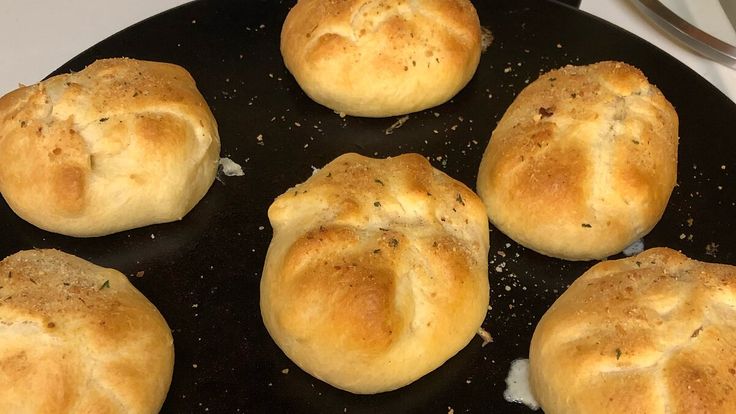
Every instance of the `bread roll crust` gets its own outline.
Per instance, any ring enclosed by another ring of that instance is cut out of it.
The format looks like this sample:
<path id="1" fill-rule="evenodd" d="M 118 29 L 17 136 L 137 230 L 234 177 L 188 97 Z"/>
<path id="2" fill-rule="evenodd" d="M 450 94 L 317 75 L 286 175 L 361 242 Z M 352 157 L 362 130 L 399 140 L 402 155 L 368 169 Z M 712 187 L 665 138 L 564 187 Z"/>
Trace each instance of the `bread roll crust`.
<path id="1" fill-rule="evenodd" d="M 55 250 L 30 250 L 17 253 L 0 261 L 0 379 L 0 412 L 7 413 L 130 413 L 156 413 L 161 408 L 171 381 L 173 368 L 173 340 L 166 322 L 156 308 L 119 272 L 97 266 L 77 257 Z"/>
<path id="2" fill-rule="evenodd" d="M 675 110 L 656 87 L 650 84 L 638 69 L 620 62 L 602 62 L 586 66 L 569 66 L 546 73 L 522 91 L 508 109 L 494 131 L 480 163 L 477 190 L 486 205 L 492 224 L 521 244 L 546 255 L 573 260 L 600 259 L 619 252 L 649 232 L 662 216 L 676 181 L 678 133 L 678 119 Z"/>
<path id="3" fill-rule="evenodd" d="M 381 117 L 410 113 L 438 105 L 448 100 L 464 87 L 472 77 L 478 65 L 481 51 L 481 35 L 479 19 L 471 2 L 466 0 L 430 0 L 421 2 L 398 0 L 300 0 L 290 11 L 283 25 L 281 36 L 281 50 L 286 66 L 306 93 L 315 101 L 336 111 L 358 116 Z"/>
<path id="4" fill-rule="evenodd" d="M 261 311 L 265 325 L 278 346 L 302 369 L 336 387 L 356 393 L 366 394 L 392 390 L 408 384 L 439 366 L 469 343 L 484 319 L 489 299 L 487 265 L 489 244 L 488 225 L 482 203 L 471 190 L 432 167 L 424 158 L 414 153 L 382 160 L 346 153 L 334 160 L 306 181 L 278 197 L 268 211 L 274 232 L 264 267 L 261 285 Z"/>
<path id="5" fill-rule="evenodd" d="M 668 248 L 653 248 L 631 258 L 602 262 L 594 266 L 571 285 L 542 317 L 533 335 L 530 350 L 531 384 L 537 399 L 546 413 L 618 413 L 625 412 L 658 413 L 736 413 L 736 266 L 698 262 Z"/>
<path id="6" fill-rule="evenodd" d="M 56 76 L 32 86 L 24 87 L 0 98 L 0 192 L 13 210 L 22 218 L 43 229 L 68 235 L 84 237 L 104 235 L 132 228 L 181 219 L 202 198 L 213 182 L 217 169 L 220 145 L 216 122 L 188 72 L 177 65 L 128 59 L 98 60 L 80 72 Z"/>

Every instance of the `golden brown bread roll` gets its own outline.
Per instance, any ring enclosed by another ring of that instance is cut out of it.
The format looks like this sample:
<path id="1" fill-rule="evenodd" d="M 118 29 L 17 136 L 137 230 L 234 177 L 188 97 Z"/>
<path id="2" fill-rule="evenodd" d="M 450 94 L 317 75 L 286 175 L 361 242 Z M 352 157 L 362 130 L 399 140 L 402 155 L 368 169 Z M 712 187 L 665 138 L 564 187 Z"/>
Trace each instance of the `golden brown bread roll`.
<path id="1" fill-rule="evenodd" d="M 547 414 L 570 413 L 736 413 L 736 266 L 698 262 L 668 248 L 653 248 L 631 258 L 602 262 L 594 266 L 571 285 L 542 317 L 533 335 L 530 352 L 531 384 L 537 399 Z"/>
<path id="2" fill-rule="evenodd" d="M 304 91 L 315 101 L 336 111 L 356 116 L 381 117 L 410 113 L 438 105 L 450 99 L 468 83 L 478 66 L 481 50 L 481 32 L 477 13 L 469 0 L 430 0 L 419 2 L 399 0 L 300 0 L 289 12 L 283 26 L 281 36 L 281 50 L 286 66 Z"/>
<path id="3" fill-rule="evenodd" d="M 56 76 L 32 86 L 21 88 L 0 98 L 0 191 L 10 206 L 20 217 L 45 230 L 80 237 L 97 236 L 142 226 L 181 219 L 207 192 L 216 174 L 220 146 L 216 122 L 188 72 L 177 65 L 128 59 L 107 59 L 95 62 L 80 72 Z"/>
<path id="4" fill-rule="evenodd" d="M 261 311 L 265 325 L 278 346 L 302 369 L 334 386 L 354 393 L 367 394 L 391 390 L 404 386 L 438 367 L 469 343 L 484 320 L 490 298 L 487 268 L 489 244 L 488 222 L 481 202 L 471 190 L 434 168 L 421 155 L 409 154 L 387 159 L 373 159 L 354 154 L 345 154 L 332 161 L 306 181 L 278 197 L 268 210 L 273 229 L 273 237 L 266 258 L 261 285 Z"/>
<path id="5" fill-rule="evenodd" d="M 661 218 L 676 180 L 678 133 L 678 119 L 675 110 L 656 87 L 650 84 L 638 69 L 621 62 L 601 62 L 592 65 L 576 67 L 570 66 L 544 74 L 520 93 L 508 109 L 494 131 L 480 163 L 477 190 L 486 205 L 491 222 L 500 230 L 519 243 L 546 255 L 573 260 L 600 259 L 619 252 L 649 232 Z"/>
<path id="6" fill-rule="evenodd" d="M 157 413 L 165 398 L 171 381 L 174 360 L 172 336 L 166 322 L 156 308 L 118 271 L 97 266 L 77 257 L 54 250 L 29 250 L 17 253 L 0 261 L 0 410 L 5 413 Z"/>

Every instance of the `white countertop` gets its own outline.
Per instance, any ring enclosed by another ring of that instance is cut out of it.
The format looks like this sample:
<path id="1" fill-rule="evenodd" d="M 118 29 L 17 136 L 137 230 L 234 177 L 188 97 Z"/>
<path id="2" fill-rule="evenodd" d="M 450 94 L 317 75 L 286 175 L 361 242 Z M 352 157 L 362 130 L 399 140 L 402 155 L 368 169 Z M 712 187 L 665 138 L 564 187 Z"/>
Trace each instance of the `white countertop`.
<path id="1" fill-rule="evenodd" d="M 141 20 L 165 10 L 187 2 L 187 0 L 71 0 L 59 1 L 37 0 L 0 0 L 2 7 L 0 17 L 0 55 L 4 57 L 0 69 L 0 96 L 14 89 L 20 84 L 31 84 L 38 81 L 82 51 L 111 35 Z M 581 9 L 611 22 L 643 38 L 659 47 L 694 69 L 736 102 L 736 71 L 699 56 L 657 27 L 628 0 L 582 0 Z"/>

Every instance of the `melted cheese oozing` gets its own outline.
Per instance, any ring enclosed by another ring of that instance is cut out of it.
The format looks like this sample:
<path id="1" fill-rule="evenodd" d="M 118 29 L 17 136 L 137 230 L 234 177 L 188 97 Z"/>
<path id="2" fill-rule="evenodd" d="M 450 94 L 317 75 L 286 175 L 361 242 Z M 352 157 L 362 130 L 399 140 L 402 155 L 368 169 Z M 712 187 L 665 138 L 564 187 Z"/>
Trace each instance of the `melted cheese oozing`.
<path id="1" fill-rule="evenodd" d="M 222 157 L 224 158 L 220 158 L 219 162 L 222 167 L 222 171 L 227 177 L 234 176 L 243 176 L 244 174 L 241 166 L 237 163 L 226 157 Z"/>
<path id="2" fill-rule="evenodd" d="M 512 363 L 507 377 L 505 381 L 507 387 L 503 394 L 506 401 L 524 404 L 533 410 L 537 410 L 540 408 L 538 403 L 534 397 L 531 390 L 529 380 L 529 359 L 515 359 Z"/>
<path id="3" fill-rule="evenodd" d="M 639 239 L 634 242 L 629 246 L 623 250 L 623 254 L 628 257 L 639 254 L 639 253 L 643 252 L 645 247 L 643 239 Z"/>

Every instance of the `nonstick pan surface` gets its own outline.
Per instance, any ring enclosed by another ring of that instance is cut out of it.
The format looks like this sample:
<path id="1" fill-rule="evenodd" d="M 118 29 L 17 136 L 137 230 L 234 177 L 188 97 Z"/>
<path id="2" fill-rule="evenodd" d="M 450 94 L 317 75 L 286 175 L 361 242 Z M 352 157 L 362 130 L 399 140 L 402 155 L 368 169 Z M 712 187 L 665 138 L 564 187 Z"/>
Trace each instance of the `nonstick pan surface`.
<path id="1" fill-rule="evenodd" d="M 495 340 L 483 348 L 479 336 L 443 366 L 402 390 L 371 396 L 357 396 L 333 388 L 301 371 L 276 347 L 263 326 L 259 311 L 259 280 L 272 231 L 265 212 L 276 196 L 309 177 L 312 172 L 346 151 L 380 158 L 413 151 L 424 155 L 435 166 L 474 189 L 479 162 L 494 127 L 517 93 L 542 72 L 569 64 L 587 64 L 603 60 L 620 60 L 639 67 L 675 106 L 680 118 L 679 178 L 663 218 L 644 240 L 645 247 L 668 246 L 699 260 L 736 264 L 736 159 L 733 148 L 736 128 L 736 105 L 692 70 L 648 43 L 601 20 L 561 3 L 538 0 L 475 0 L 482 25 L 493 33 L 494 41 L 482 56 L 475 78 L 449 103 L 411 115 L 401 127 L 385 133 L 398 118 L 372 119 L 342 117 L 308 99 L 285 68 L 279 50 L 280 27 L 293 2 L 266 0 L 221 1 L 205 0 L 189 3 L 141 22 L 97 44 L 58 69 L 54 74 L 79 70 L 96 59 L 121 56 L 176 63 L 190 71 L 218 121 L 223 154 L 243 166 L 244 177 L 221 177 L 192 212 L 179 222 L 146 227 L 99 238 L 76 239 L 42 231 L 20 219 L 0 200 L 1 257 L 26 248 L 57 248 L 123 272 L 159 308 L 173 330 L 176 352 L 174 379 L 162 412 L 179 413 L 295 412 L 300 413 L 440 413 L 531 412 L 527 407 L 504 401 L 505 378 L 513 359 L 527 357 L 531 335 L 539 318 L 572 281 L 594 263 L 570 262 L 545 257 L 522 247 L 492 228 L 489 261 L 491 308 L 483 326 Z"/>

